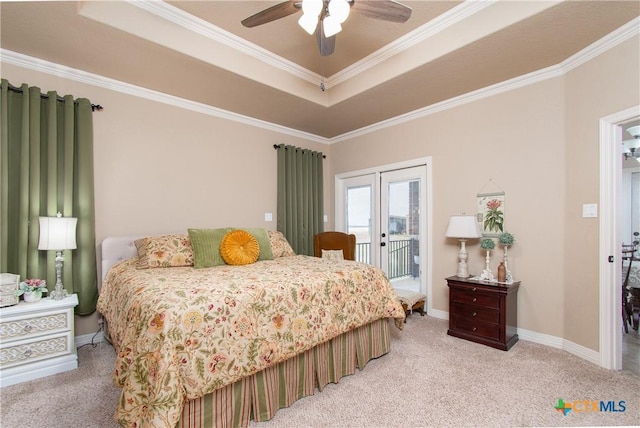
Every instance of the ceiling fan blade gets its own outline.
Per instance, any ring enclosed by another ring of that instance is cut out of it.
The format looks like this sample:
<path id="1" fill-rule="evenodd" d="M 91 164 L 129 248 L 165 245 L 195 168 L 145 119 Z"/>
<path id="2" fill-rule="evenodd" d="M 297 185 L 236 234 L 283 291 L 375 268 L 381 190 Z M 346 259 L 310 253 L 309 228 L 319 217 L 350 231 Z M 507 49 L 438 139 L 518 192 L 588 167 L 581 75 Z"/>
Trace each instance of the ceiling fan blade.
<path id="1" fill-rule="evenodd" d="M 288 0 L 261 11 L 241 21 L 242 25 L 250 28 L 264 24 L 287 16 L 295 13 L 301 10 L 300 5 L 300 1 Z"/>
<path id="2" fill-rule="evenodd" d="M 353 0 L 352 10 L 370 18 L 399 23 L 403 23 L 407 21 L 411 15 L 413 9 L 396 1 L 390 0 Z"/>
<path id="3" fill-rule="evenodd" d="M 334 53 L 335 47 L 336 36 L 326 37 L 324 33 L 324 29 L 321 21 L 316 31 L 316 34 L 318 46 L 321 56 L 328 56 Z"/>

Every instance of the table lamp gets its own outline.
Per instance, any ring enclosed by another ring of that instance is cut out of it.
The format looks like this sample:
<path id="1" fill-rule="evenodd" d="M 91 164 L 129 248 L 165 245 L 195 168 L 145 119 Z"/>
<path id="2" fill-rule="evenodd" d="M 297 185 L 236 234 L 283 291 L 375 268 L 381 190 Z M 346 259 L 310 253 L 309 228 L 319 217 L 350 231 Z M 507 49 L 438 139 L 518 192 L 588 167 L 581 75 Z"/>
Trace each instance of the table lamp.
<path id="1" fill-rule="evenodd" d="M 56 282 L 54 291 L 50 292 L 50 297 L 55 300 L 61 300 L 68 295 L 62 284 L 62 268 L 64 260 L 62 251 L 69 249 L 76 249 L 76 232 L 77 218 L 68 217 L 64 219 L 59 211 L 56 217 L 39 217 L 40 233 L 38 247 L 39 250 L 56 250 L 55 264 L 56 270 Z"/>
<path id="2" fill-rule="evenodd" d="M 467 278 L 470 276 L 468 270 L 467 264 L 468 254 L 466 250 L 466 239 L 479 239 L 482 235 L 477 223 L 475 216 L 463 215 L 450 216 L 448 227 L 446 233 L 446 237 L 459 239 L 461 246 L 459 253 L 459 261 L 457 273 L 457 276 L 461 278 Z"/>

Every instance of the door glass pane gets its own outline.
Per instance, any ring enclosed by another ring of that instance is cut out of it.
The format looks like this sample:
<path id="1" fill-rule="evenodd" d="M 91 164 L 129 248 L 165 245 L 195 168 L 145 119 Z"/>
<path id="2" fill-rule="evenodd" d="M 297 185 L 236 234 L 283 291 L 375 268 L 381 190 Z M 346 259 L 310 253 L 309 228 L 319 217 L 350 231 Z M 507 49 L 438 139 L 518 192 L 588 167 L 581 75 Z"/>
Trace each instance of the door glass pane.
<path id="1" fill-rule="evenodd" d="M 371 204 L 372 198 L 372 189 L 370 185 L 365 186 L 351 187 L 347 188 L 347 201 L 346 205 L 347 215 L 347 233 L 356 235 L 356 252 L 355 257 L 356 261 L 371 264 L 371 258 L 372 215 L 371 217 L 372 208 Z"/>
<path id="2" fill-rule="evenodd" d="M 420 232 L 419 228 L 420 204 L 420 179 L 388 182 L 387 186 L 387 217 L 388 221 L 387 228 L 388 232 L 387 249 L 387 273 L 389 278 L 393 283 L 395 287 L 418 291 L 420 286 L 420 273 L 419 242 Z"/>

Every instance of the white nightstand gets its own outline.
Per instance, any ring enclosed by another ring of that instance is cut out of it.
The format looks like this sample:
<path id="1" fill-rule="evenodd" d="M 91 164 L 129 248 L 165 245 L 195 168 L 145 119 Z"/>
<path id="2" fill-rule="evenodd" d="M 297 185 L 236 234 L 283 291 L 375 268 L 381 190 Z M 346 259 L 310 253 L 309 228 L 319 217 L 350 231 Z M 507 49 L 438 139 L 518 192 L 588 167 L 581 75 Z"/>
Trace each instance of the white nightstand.
<path id="1" fill-rule="evenodd" d="M 74 307 L 78 305 L 78 295 L 74 294 L 61 300 L 53 300 L 47 297 L 36 303 L 25 303 L 21 301 L 18 305 L 0 308 L 0 387 L 7 386 L 70 370 L 77 369 L 77 355 L 74 339 Z"/>

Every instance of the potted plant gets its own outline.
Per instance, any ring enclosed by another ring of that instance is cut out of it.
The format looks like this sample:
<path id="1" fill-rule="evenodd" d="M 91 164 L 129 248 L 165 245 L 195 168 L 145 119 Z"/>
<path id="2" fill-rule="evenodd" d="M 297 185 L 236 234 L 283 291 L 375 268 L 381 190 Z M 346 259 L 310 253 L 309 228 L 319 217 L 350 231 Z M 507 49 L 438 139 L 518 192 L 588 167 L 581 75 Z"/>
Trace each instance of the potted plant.
<path id="1" fill-rule="evenodd" d="M 511 245 L 515 242 L 515 238 L 514 237 L 511 233 L 507 232 L 502 232 L 498 237 L 499 242 L 504 246 L 508 246 L 507 247 Z"/>
<path id="2" fill-rule="evenodd" d="M 15 295 L 17 296 L 24 295 L 24 302 L 34 302 L 39 301 L 42 297 L 42 293 L 45 293 L 49 291 L 46 287 L 46 281 L 41 279 L 26 279 L 24 282 L 20 282 L 18 290 L 16 290 Z"/>

